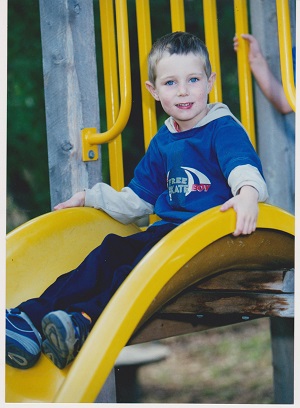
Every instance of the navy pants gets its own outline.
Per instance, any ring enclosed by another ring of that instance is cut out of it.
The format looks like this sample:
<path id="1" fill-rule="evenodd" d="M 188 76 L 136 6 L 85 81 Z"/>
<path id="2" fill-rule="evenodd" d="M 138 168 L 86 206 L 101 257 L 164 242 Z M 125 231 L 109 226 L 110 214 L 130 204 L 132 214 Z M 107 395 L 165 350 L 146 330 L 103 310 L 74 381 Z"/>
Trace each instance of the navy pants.
<path id="1" fill-rule="evenodd" d="M 47 313 L 57 310 L 64 310 L 68 312 L 85 312 L 90 316 L 93 325 L 115 292 L 131 271 L 137 264 L 156 243 L 169 232 L 177 226 L 173 224 L 169 223 L 156 226 L 150 227 L 145 231 L 126 237 L 121 237 L 114 234 L 110 234 L 106 236 L 101 245 L 94 249 L 77 268 L 58 277 L 56 281 L 46 289 L 42 295 L 38 298 L 31 299 L 21 303 L 18 307 L 28 315 L 37 329 L 41 332 L 41 320 Z"/>

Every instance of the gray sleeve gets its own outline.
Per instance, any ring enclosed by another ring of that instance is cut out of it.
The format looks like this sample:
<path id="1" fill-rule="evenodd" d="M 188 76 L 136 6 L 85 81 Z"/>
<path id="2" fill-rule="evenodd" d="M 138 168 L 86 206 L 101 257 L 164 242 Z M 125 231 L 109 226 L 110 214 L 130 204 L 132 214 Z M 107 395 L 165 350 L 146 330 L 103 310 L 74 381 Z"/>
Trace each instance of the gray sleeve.
<path id="1" fill-rule="evenodd" d="M 103 210 L 112 217 L 123 224 L 127 224 L 135 222 L 144 216 L 152 214 L 154 206 L 140 198 L 131 188 L 125 187 L 119 192 L 107 184 L 105 183 L 98 183 L 90 189 L 86 189 L 85 204 L 86 207 L 92 207 Z"/>
<path id="2" fill-rule="evenodd" d="M 251 165 L 247 164 L 248 165 L 244 165 L 238 166 L 231 171 L 228 178 L 228 183 L 231 189 L 233 196 L 237 195 L 239 191 L 243 186 L 247 185 L 251 186 L 257 190 L 259 195 L 258 200 L 259 202 L 263 202 L 267 200 L 268 196 L 268 192 L 266 184 L 262 176 L 257 168 Z"/>

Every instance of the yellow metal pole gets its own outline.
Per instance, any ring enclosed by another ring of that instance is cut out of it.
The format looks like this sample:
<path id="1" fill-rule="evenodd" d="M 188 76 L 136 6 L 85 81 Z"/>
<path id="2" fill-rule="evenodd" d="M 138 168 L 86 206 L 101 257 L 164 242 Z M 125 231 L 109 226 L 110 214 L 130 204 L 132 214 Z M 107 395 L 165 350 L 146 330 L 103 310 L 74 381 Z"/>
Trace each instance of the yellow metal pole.
<path id="1" fill-rule="evenodd" d="M 185 21 L 184 4 L 183 0 L 170 0 L 171 16 L 172 28 L 172 32 L 179 31 L 185 31 Z"/>
<path id="2" fill-rule="evenodd" d="M 152 45 L 151 34 L 150 13 L 149 0 L 136 0 L 137 31 L 138 33 L 139 60 L 140 70 L 141 90 L 142 98 L 143 127 L 144 131 L 144 138 L 145 150 L 148 148 L 151 138 L 155 135 L 157 131 L 156 108 L 154 99 L 145 87 L 145 83 L 148 78 L 148 70 L 147 57 Z"/>
<path id="3" fill-rule="evenodd" d="M 148 70 L 147 57 L 152 45 L 151 34 L 150 11 L 149 0 L 136 0 L 136 9 L 137 23 L 138 39 L 139 55 L 140 73 L 141 85 L 142 105 L 144 140 L 145 150 L 147 150 L 151 139 L 157 132 L 157 124 L 155 100 L 145 87 L 145 83 L 148 78 Z M 150 224 L 158 220 L 157 216 L 154 214 L 149 216 L 149 222 Z"/>
<path id="4" fill-rule="evenodd" d="M 102 42 L 103 65 L 104 75 L 105 97 L 107 110 L 106 114 L 107 118 L 107 127 L 111 127 L 117 118 L 119 111 L 119 103 L 118 80 L 116 50 L 115 25 L 114 24 L 114 10 L 112 0 L 99 0 L 100 12 L 100 19 Z"/>
<path id="5" fill-rule="evenodd" d="M 219 47 L 218 28 L 217 11 L 216 4 L 216 0 L 203 0 L 204 27 L 205 31 L 205 42 L 208 49 L 213 72 L 216 72 L 216 81 L 212 90 L 209 96 L 209 100 L 211 103 L 216 102 L 222 102 L 222 91 L 221 78 L 220 55 Z"/>
<path id="6" fill-rule="evenodd" d="M 119 100 L 118 77 L 117 65 L 116 48 L 115 28 L 114 19 L 114 10 L 112 0 L 99 0 L 102 43 L 104 78 L 105 94 L 106 108 L 107 128 L 110 129 L 117 119 L 119 112 Z M 119 135 L 108 145 L 109 153 L 110 184 L 119 191 L 122 188 L 124 184 L 122 147 L 122 142 L 121 135 Z"/>
<path id="7" fill-rule="evenodd" d="M 131 110 L 132 101 L 131 84 L 131 75 L 130 64 L 129 45 L 128 24 L 127 5 L 126 0 L 116 0 L 116 14 L 117 32 L 118 46 L 120 89 L 121 104 L 118 117 L 111 129 L 103 133 L 95 133 L 94 128 L 82 129 L 83 159 L 85 161 L 91 160 L 89 153 L 91 148 L 95 145 L 109 142 L 116 138 L 122 132 L 128 121 Z M 106 38 L 107 44 L 110 47 L 110 38 Z M 96 153 L 94 153 L 92 160 L 96 160 Z M 107 0 L 100 0 L 100 6 L 104 2 Z"/>
<path id="8" fill-rule="evenodd" d="M 250 139 L 254 147 L 256 148 L 253 100 L 252 81 L 251 72 L 248 59 L 249 46 L 247 41 L 239 41 L 239 46 L 237 54 L 239 87 L 240 99 L 241 121 L 245 127 L 249 134 Z M 234 0 L 234 8 L 236 32 L 237 37 L 241 38 L 241 34 L 248 33 L 248 25 L 247 0 Z"/>
<path id="9" fill-rule="evenodd" d="M 292 48 L 290 26 L 290 18 L 289 5 L 288 0 L 276 0 L 277 11 L 278 33 L 279 42 L 280 58 L 282 80 L 284 91 L 291 108 L 295 111 L 296 99 L 296 93 L 293 73 L 292 54 Z"/>

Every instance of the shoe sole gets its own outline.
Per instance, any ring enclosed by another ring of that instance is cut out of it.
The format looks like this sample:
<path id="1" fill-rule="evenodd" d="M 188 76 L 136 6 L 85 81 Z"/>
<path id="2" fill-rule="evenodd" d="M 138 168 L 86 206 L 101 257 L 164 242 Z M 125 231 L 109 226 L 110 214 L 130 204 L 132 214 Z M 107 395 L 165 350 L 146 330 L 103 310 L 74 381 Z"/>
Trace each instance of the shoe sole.
<path id="1" fill-rule="evenodd" d="M 24 369 L 30 368 L 35 365 L 39 358 L 41 353 L 40 347 L 32 340 L 9 330 L 6 330 L 6 364 L 7 364 L 15 368 Z"/>
<path id="2" fill-rule="evenodd" d="M 42 344 L 42 351 L 58 368 L 62 369 L 74 359 L 73 353 L 76 340 L 73 324 L 71 318 L 64 312 L 56 311 L 55 313 L 51 313 L 45 316 L 42 321 L 42 327 L 46 340 Z"/>
<path id="3" fill-rule="evenodd" d="M 42 343 L 40 334 L 33 325 L 33 324 L 27 315 L 23 312 L 14 314 L 6 310 L 6 364 L 7 364 L 15 368 L 24 369 L 30 368 L 35 365 L 39 358 L 41 353 L 41 343 Z M 22 329 L 18 327 L 18 316 L 30 326 L 30 330 Z M 35 336 L 35 339 L 30 337 Z"/>

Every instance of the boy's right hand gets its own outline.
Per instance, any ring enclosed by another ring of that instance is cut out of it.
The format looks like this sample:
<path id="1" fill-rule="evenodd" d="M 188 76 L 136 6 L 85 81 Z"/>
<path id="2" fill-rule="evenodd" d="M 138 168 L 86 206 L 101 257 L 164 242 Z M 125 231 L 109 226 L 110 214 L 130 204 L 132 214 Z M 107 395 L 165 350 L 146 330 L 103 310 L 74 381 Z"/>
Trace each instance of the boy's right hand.
<path id="1" fill-rule="evenodd" d="M 72 197 L 64 202 L 57 204 L 54 208 L 54 210 L 58 210 L 68 208 L 76 207 L 80 207 L 84 206 L 85 202 L 85 191 L 82 191 L 75 193 Z"/>
<path id="2" fill-rule="evenodd" d="M 256 227 L 257 220 L 258 214 L 258 192 L 255 188 L 251 186 L 245 185 L 240 190 L 239 194 L 231 198 L 222 205 L 220 209 L 222 211 L 226 211 L 231 208 L 233 208 L 237 215 L 236 227 L 233 233 L 234 236 L 245 235 L 250 234 L 255 231 Z"/>

